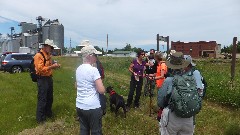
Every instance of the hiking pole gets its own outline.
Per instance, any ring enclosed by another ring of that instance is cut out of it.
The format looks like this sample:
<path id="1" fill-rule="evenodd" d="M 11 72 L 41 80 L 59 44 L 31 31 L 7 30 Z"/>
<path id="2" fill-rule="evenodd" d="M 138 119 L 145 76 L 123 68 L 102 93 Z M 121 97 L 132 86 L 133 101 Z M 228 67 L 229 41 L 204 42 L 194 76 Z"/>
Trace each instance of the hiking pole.
<path id="1" fill-rule="evenodd" d="M 149 107 L 150 111 L 148 112 L 150 112 L 149 116 L 151 117 L 152 111 L 152 92 L 151 94 L 152 84 L 151 86 L 152 81 L 151 83 L 152 80 L 149 80 L 149 92 L 150 100 Z"/>

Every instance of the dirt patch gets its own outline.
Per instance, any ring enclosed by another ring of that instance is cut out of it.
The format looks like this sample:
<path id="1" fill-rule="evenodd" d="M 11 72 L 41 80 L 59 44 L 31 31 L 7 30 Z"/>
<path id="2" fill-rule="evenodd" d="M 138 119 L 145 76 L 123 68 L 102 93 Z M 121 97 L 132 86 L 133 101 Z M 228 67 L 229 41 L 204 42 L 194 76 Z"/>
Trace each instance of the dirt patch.
<path id="1" fill-rule="evenodd" d="M 47 135 L 52 134 L 74 134 L 78 132 L 79 130 L 72 126 L 66 126 L 64 120 L 57 120 L 59 121 L 52 122 L 48 122 L 41 124 L 35 128 L 30 129 L 26 129 L 19 133 L 18 135 L 44 135 L 49 134 Z M 71 132 L 68 132 L 69 131 Z"/>

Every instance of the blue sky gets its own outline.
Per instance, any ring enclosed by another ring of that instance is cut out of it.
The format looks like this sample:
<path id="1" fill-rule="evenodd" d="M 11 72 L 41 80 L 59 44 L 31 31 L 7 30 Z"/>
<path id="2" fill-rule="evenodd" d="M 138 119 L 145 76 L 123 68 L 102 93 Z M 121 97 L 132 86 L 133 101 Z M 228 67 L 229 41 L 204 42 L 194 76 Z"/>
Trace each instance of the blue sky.
<path id="1" fill-rule="evenodd" d="M 90 40 L 91 43 L 100 47 L 106 48 L 106 36 L 108 33 L 109 39 L 109 49 L 122 48 L 128 43 L 132 45 L 132 47 L 138 47 L 146 49 L 155 48 L 156 50 L 156 35 L 160 33 L 160 36 L 169 36 L 171 41 L 195 42 L 200 41 L 216 41 L 223 46 L 232 44 L 232 39 L 236 36 L 240 38 L 240 0 L 153 0 L 97 0 L 70 0 L 66 1 L 50 0 L 35 1 L 23 0 L 14 0 L 8 1 L 0 0 L 0 16 L 19 22 L 28 22 L 37 23 L 36 17 L 39 16 L 50 19 L 58 19 L 64 25 L 65 31 L 65 45 L 69 47 L 69 39 L 72 38 L 72 46 L 76 46 L 83 40 Z M 2 22 L 0 17 L 0 33 L 4 33 L 3 30 L 6 26 L 5 22 Z M 166 49 L 166 43 L 160 41 L 160 50 L 164 46 Z"/>

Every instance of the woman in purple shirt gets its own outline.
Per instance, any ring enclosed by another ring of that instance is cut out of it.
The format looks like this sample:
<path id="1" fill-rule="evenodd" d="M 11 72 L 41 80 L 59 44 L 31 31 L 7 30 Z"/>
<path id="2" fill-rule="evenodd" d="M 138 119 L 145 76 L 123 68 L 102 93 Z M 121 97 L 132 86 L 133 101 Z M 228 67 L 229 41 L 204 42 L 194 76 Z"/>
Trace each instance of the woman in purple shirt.
<path id="1" fill-rule="evenodd" d="M 137 58 L 133 60 L 131 64 L 130 65 L 129 70 L 132 74 L 131 77 L 130 86 L 130 90 L 128 95 L 127 104 L 127 110 L 129 110 L 130 106 L 131 106 L 135 89 L 136 89 L 136 94 L 134 102 L 134 106 L 135 108 L 139 108 L 139 101 L 141 94 L 142 87 L 143 83 L 143 79 L 145 67 L 146 65 L 149 66 L 143 59 L 145 55 L 144 50 L 143 52 L 142 50 L 137 53 Z"/>

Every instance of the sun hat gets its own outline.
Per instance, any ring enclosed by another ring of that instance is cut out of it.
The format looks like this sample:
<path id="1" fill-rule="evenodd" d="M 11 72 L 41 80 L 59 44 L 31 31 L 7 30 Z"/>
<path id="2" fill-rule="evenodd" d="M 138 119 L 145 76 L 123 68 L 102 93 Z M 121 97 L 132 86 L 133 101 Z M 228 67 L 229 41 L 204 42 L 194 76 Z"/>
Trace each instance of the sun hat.
<path id="1" fill-rule="evenodd" d="M 82 57 L 83 56 L 87 56 L 88 55 L 95 54 L 97 50 L 91 45 L 90 45 L 83 47 L 81 50 Z"/>
<path id="2" fill-rule="evenodd" d="M 53 49 L 57 46 L 56 45 L 55 46 L 53 40 L 47 39 L 46 39 L 44 43 L 40 44 L 42 45 L 46 45 L 51 46 L 52 50 Z"/>
<path id="3" fill-rule="evenodd" d="M 196 66 L 196 64 L 192 62 L 192 57 L 189 55 L 184 55 L 184 58 L 185 60 L 190 62 L 192 66 Z"/>
<path id="4" fill-rule="evenodd" d="M 179 69 L 187 67 L 190 63 L 190 61 L 186 61 L 183 56 L 183 53 L 181 52 L 175 52 L 174 54 L 173 52 L 171 56 L 170 54 L 170 59 L 167 61 L 166 62 L 167 67 L 171 68 L 172 69 Z"/>

